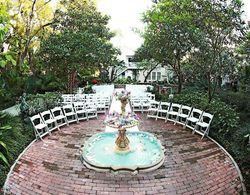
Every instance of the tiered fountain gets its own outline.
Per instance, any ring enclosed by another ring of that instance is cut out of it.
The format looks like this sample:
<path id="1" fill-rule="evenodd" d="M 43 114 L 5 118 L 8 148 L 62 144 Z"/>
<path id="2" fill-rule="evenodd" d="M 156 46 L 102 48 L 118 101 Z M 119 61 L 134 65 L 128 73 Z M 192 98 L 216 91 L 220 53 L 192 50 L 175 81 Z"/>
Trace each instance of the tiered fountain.
<path id="1" fill-rule="evenodd" d="M 118 100 L 120 101 L 121 107 L 120 106 L 121 113 L 110 113 L 105 120 L 105 124 L 110 127 L 117 129 L 116 132 L 109 132 L 99 133 L 94 135 L 85 143 L 81 157 L 82 161 L 88 168 L 93 169 L 99 171 L 129 171 L 133 172 L 144 171 L 150 171 L 156 169 L 162 165 L 165 159 L 163 148 L 159 140 L 155 138 L 152 134 L 138 131 L 134 132 L 127 132 L 127 129 L 131 128 L 138 125 L 139 121 L 135 114 L 131 113 L 126 113 L 125 109 L 127 104 L 128 104 L 129 96 L 123 92 L 122 95 L 118 95 Z"/>

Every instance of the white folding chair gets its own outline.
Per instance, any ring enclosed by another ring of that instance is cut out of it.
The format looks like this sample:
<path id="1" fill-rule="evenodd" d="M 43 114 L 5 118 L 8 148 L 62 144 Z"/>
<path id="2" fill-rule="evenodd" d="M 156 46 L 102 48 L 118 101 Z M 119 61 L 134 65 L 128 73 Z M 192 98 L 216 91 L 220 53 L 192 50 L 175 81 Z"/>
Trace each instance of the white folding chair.
<path id="1" fill-rule="evenodd" d="M 176 125 L 176 123 L 184 125 L 186 124 L 186 120 L 189 116 L 191 112 L 192 108 L 193 107 L 185 106 L 182 105 L 180 109 L 180 111 L 177 115 L 175 122 Z"/>
<path id="2" fill-rule="evenodd" d="M 190 115 L 186 120 L 185 128 L 188 127 L 193 130 L 194 130 L 194 128 L 196 124 L 200 119 L 200 118 L 202 115 L 203 111 L 198 109 L 193 108 L 190 114 Z"/>
<path id="3" fill-rule="evenodd" d="M 89 120 L 91 118 L 96 118 L 96 119 L 98 118 L 97 113 L 97 107 L 95 102 L 87 102 L 86 101 L 85 106 L 87 113 L 87 120 Z"/>
<path id="4" fill-rule="evenodd" d="M 43 111 L 45 112 L 40 113 L 41 117 L 46 125 L 48 126 L 49 131 L 55 130 L 56 129 L 60 130 L 58 126 L 57 121 L 54 117 L 53 119 L 53 116 L 49 110 L 47 111 Z"/>
<path id="5" fill-rule="evenodd" d="M 67 121 L 68 123 L 77 122 L 79 122 L 78 119 L 77 115 L 72 105 L 73 104 L 68 104 L 70 105 L 65 105 L 62 107 L 65 117 L 66 115 Z"/>
<path id="6" fill-rule="evenodd" d="M 137 96 L 131 97 L 131 101 L 130 99 L 131 103 L 132 109 L 134 112 L 142 111 L 141 103 L 141 99 Z"/>
<path id="7" fill-rule="evenodd" d="M 72 94 L 63 94 L 62 97 L 63 101 L 62 102 L 63 105 L 72 104 L 73 99 L 74 95 Z"/>
<path id="8" fill-rule="evenodd" d="M 167 114 L 167 116 L 165 122 L 170 121 L 171 121 L 175 122 L 180 111 L 181 107 L 181 106 L 180 104 L 172 103 Z"/>
<path id="9" fill-rule="evenodd" d="M 85 108 L 85 103 L 83 102 L 75 102 L 74 105 L 75 112 L 77 115 L 78 120 L 86 120 L 87 118 L 87 112 Z"/>
<path id="10" fill-rule="evenodd" d="M 152 102 L 151 101 L 150 108 L 148 109 L 147 118 L 153 118 L 157 119 L 158 114 L 158 110 L 160 107 L 160 102 L 156 101 Z"/>
<path id="11" fill-rule="evenodd" d="M 42 137 L 49 133 L 51 135 L 50 131 L 49 131 L 48 127 L 44 122 L 39 114 L 38 114 L 36 115 L 35 115 L 31 117 L 30 116 L 30 120 L 34 128 L 36 139 L 40 138 L 42 141 Z"/>
<path id="12" fill-rule="evenodd" d="M 106 100 L 101 97 L 97 97 L 96 105 L 97 109 L 97 113 L 105 113 L 106 111 L 106 107 L 107 109 L 106 104 Z"/>
<path id="13" fill-rule="evenodd" d="M 156 120 L 158 119 L 162 119 L 166 121 L 167 116 L 170 108 L 170 103 L 168 102 L 161 102 L 160 105 L 160 107 L 159 107 Z"/>
<path id="14" fill-rule="evenodd" d="M 141 99 L 141 104 L 142 114 L 144 111 L 148 111 L 148 109 L 149 109 L 151 105 L 149 97 L 143 97 L 145 98 Z"/>
<path id="15" fill-rule="evenodd" d="M 199 121 L 197 122 L 193 131 L 193 133 L 197 132 L 197 133 L 202 135 L 202 139 L 201 137 L 202 140 L 204 136 L 209 134 L 210 125 L 212 121 L 213 117 L 213 115 L 209 113 L 203 112 L 202 116 L 201 116 Z"/>
<path id="16" fill-rule="evenodd" d="M 63 126 L 67 124 L 68 126 L 68 122 L 66 117 L 63 113 L 61 107 L 56 107 L 50 110 L 53 117 L 56 121 L 58 126 L 59 127 Z"/>

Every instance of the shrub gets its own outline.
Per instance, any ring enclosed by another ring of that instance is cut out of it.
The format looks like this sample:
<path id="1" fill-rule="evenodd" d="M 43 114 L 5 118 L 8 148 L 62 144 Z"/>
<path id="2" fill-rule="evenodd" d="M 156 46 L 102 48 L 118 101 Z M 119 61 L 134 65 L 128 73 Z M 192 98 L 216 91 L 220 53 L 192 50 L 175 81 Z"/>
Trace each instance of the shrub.
<path id="1" fill-rule="evenodd" d="M 250 118 L 250 100 L 249 98 L 250 94 L 246 93 L 236 92 L 228 91 L 224 91 L 226 92 L 221 91 L 218 95 L 221 99 L 222 100 L 226 103 L 232 105 L 237 111 L 242 113 L 241 116 L 242 119 L 244 120 Z"/>
<path id="2" fill-rule="evenodd" d="M 31 116 L 50 109 L 53 108 L 58 105 L 58 103 L 61 99 L 61 95 L 60 93 L 48 92 L 47 92 L 44 94 L 28 95 L 27 98 L 27 102 L 29 106 L 29 115 Z"/>
<path id="3" fill-rule="evenodd" d="M 129 77 L 127 78 L 122 78 L 116 79 L 114 83 L 117 84 L 132 84 L 133 83 L 134 84 L 138 82 L 133 80 Z"/>
<path id="4" fill-rule="evenodd" d="M 30 142 L 35 138 L 33 132 L 33 128 L 29 123 L 28 125 L 22 122 L 21 118 L 19 117 L 14 117 L 8 116 L 2 121 L 2 125 L 6 126 L 7 125 L 12 126 L 11 130 L 5 131 L 3 131 L 1 136 L 5 143 L 7 148 L 8 148 L 8 161 L 11 166 L 19 155 Z M 2 187 L 5 181 L 7 175 L 9 171 L 10 167 L 6 165 L 0 164 L 0 188 Z"/>

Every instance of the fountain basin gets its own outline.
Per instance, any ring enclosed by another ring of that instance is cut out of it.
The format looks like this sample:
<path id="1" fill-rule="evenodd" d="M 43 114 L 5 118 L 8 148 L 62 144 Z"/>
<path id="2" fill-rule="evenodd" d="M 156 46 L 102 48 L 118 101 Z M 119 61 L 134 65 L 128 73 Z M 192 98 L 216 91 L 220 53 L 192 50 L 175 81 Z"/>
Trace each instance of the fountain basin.
<path id="1" fill-rule="evenodd" d="M 91 169 L 98 171 L 129 171 L 133 172 L 138 171 L 148 171 L 155 170 L 163 164 L 165 158 L 164 154 L 164 150 L 159 140 L 152 134 L 145 132 L 127 132 L 126 136 L 127 136 L 130 142 L 129 145 L 129 151 L 124 152 L 117 151 L 116 148 L 115 141 L 117 137 L 117 133 L 113 132 L 105 132 L 103 133 L 99 133 L 94 135 L 90 138 L 86 142 L 82 150 L 81 159 L 86 166 Z"/>

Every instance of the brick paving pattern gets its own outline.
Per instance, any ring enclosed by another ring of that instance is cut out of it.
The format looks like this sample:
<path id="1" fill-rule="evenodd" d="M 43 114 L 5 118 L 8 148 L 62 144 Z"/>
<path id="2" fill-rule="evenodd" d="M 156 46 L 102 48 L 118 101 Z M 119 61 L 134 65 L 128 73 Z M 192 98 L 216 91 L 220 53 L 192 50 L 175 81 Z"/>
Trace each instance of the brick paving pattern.
<path id="1" fill-rule="evenodd" d="M 44 137 L 44 142 L 40 141 L 36 141 L 25 153 L 21 158 L 15 167 L 14 170 L 7 183 L 7 194 L 23 194 L 27 195 L 32 194 L 105 194 L 117 195 L 166 194 L 181 194 L 185 195 L 194 194 L 239 194 L 242 189 L 241 183 L 236 169 L 228 156 L 214 143 L 205 137 L 202 141 L 200 135 L 192 134 L 191 130 L 183 128 L 170 122 L 166 123 L 162 120 L 158 121 L 151 119 L 146 119 L 146 115 L 141 115 L 140 130 L 151 132 L 159 139 L 166 150 L 165 152 L 166 158 L 163 166 L 153 172 L 141 173 L 134 175 L 126 173 L 118 174 L 106 172 L 104 173 L 96 172 L 85 167 L 80 160 L 81 148 L 86 140 L 93 134 L 104 131 L 105 127 L 103 123 L 104 115 L 100 115 L 99 119 L 82 122 L 61 128 L 61 131 L 54 131 L 51 136 Z"/>

